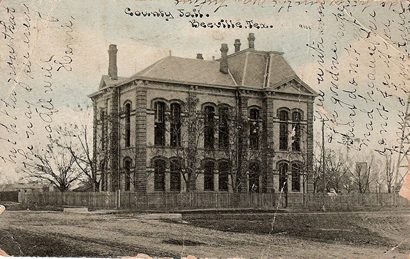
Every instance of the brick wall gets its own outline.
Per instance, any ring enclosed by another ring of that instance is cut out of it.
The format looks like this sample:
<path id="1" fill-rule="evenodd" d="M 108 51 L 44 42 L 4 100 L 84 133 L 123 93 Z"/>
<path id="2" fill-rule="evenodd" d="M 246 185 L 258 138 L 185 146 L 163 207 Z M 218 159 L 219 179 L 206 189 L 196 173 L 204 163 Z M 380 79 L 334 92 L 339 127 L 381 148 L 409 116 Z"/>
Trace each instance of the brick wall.
<path id="1" fill-rule="evenodd" d="M 111 91 L 110 105 L 109 116 L 109 135 L 110 163 L 109 168 L 111 176 L 111 186 L 110 190 L 113 191 L 118 189 L 120 184 L 119 179 L 119 134 L 118 130 L 119 122 L 118 97 L 118 88 L 112 88 Z"/>
<path id="2" fill-rule="evenodd" d="M 135 157 L 135 190 L 138 192 L 146 192 L 146 188 L 147 172 L 146 173 L 147 165 L 146 167 L 147 159 L 147 111 L 147 91 L 143 85 L 138 85 L 136 93 L 136 133 L 135 144 L 136 148 Z"/>
<path id="3" fill-rule="evenodd" d="M 313 168 L 313 148 L 314 144 L 313 123 L 314 104 L 313 99 L 307 103 L 307 141 L 306 142 L 307 150 L 307 192 L 313 192 L 313 182 L 312 178 Z"/>
<path id="4" fill-rule="evenodd" d="M 274 146 L 274 124 L 273 120 L 274 116 L 274 109 L 273 100 L 272 96 L 268 95 L 264 97 L 265 99 L 263 111 L 264 121 L 264 128 L 265 133 L 263 138 L 265 147 L 264 145 L 265 150 L 271 150 Z M 274 173 L 274 161 L 273 157 L 269 152 L 265 152 L 264 157 L 266 180 L 266 192 L 273 192 L 274 190 L 273 171 Z"/>

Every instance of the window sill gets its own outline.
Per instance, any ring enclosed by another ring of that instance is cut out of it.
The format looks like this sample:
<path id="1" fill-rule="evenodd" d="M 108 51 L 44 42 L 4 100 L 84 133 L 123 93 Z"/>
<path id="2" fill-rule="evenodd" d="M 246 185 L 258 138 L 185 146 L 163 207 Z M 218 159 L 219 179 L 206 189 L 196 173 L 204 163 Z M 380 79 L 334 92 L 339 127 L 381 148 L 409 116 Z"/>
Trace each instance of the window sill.
<path id="1" fill-rule="evenodd" d="M 295 153 L 302 154 L 305 153 L 301 151 L 297 151 L 289 150 L 291 151 L 285 150 L 280 150 L 277 152 L 286 153 Z"/>
<path id="2" fill-rule="evenodd" d="M 154 145 L 151 147 L 156 148 L 163 148 L 161 149 L 166 148 L 169 146 L 161 145 Z"/>
<path id="3" fill-rule="evenodd" d="M 126 146 L 122 147 L 122 149 L 132 149 L 136 147 L 133 146 Z"/>

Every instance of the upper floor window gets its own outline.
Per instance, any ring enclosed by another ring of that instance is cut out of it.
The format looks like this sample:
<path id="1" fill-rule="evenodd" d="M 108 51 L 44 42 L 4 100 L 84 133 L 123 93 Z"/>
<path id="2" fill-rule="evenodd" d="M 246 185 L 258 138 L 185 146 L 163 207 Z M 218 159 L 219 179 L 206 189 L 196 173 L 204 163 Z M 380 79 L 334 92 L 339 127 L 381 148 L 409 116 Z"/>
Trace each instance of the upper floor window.
<path id="1" fill-rule="evenodd" d="M 181 146 L 181 105 L 177 103 L 172 103 L 171 106 L 171 112 L 170 131 L 170 145 L 174 147 Z"/>
<path id="2" fill-rule="evenodd" d="M 207 191 L 213 191 L 214 189 L 214 169 L 215 163 L 212 161 L 206 161 L 204 164 L 204 190 Z"/>
<path id="3" fill-rule="evenodd" d="M 249 138 L 249 144 L 251 149 L 258 149 L 259 147 L 259 131 L 260 133 L 259 125 L 259 121 L 260 117 L 259 110 L 255 108 L 254 108 L 250 110 L 249 118 L 250 116 L 250 124 L 249 131 L 250 129 Z"/>
<path id="4" fill-rule="evenodd" d="M 301 149 L 301 125 L 300 123 L 302 119 L 301 112 L 297 111 L 294 111 L 292 114 L 292 134 L 293 138 L 292 145 L 292 150 L 295 151 L 300 151 Z"/>
<path id="5" fill-rule="evenodd" d="M 221 149 L 225 149 L 229 147 L 229 127 L 228 123 L 229 121 L 229 108 L 225 106 L 219 108 L 219 148 Z"/>
<path id="6" fill-rule="evenodd" d="M 280 110 L 279 114 L 280 126 L 279 139 L 280 137 L 279 144 L 279 149 L 282 150 L 287 150 L 288 148 L 288 115 L 288 111 L 284 110 Z"/>
<path id="7" fill-rule="evenodd" d="M 165 108 L 166 106 L 164 102 L 160 101 L 156 102 L 154 107 L 155 109 L 155 117 L 154 144 L 160 146 L 165 146 L 165 129 L 166 131 L 165 124 Z"/>
<path id="8" fill-rule="evenodd" d="M 106 114 L 104 110 L 101 110 L 100 114 L 101 128 L 101 149 L 104 150 L 105 150 L 106 144 Z"/>
<path id="9" fill-rule="evenodd" d="M 213 149 L 214 147 L 214 141 L 215 121 L 214 123 L 215 117 L 215 110 L 213 106 L 207 105 L 209 106 L 205 106 L 204 111 L 204 147 L 207 149 Z"/>
<path id="10" fill-rule="evenodd" d="M 130 121 L 131 113 L 131 105 L 130 103 L 126 103 L 124 109 L 125 107 L 125 146 L 128 147 L 130 146 L 131 138 L 131 125 Z"/>

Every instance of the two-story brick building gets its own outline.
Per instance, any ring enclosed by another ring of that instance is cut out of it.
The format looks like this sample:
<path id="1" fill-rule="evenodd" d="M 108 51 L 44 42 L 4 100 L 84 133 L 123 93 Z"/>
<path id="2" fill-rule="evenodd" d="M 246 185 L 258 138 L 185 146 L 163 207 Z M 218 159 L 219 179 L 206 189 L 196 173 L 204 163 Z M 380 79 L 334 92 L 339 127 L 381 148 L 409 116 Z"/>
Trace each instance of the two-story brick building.
<path id="1" fill-rule="evenodd" d="M 312 190 L 308 176 L 312 171 L 313 145 L 313 104 L 316 93 L 298 77 L 283 57 L 283 53 L 272 51 L 259 51 L 254 48 L 255 36 L 250 32 L 248 39 L 248 48 L 240 50 L 241 43 L 239 39 L 235 40 L 232 53 L 228 53 L 228 44 L 221 44 L 221 57 L 216 60 L 204 60 L 199 53 L 195 59 L 167 56 L 129 78 L 120 78 L 117 74 L 117 45 L 109 45 L 109 64 L 108 75 L 103 75 L 98 91 L 90 95 L 94 106 L 94 156 L 101 173 L 101 190 L 118 190 L 142 192 L 183 192 L 188 190 L 203 191 L 213 191 L 268 192 L 284 190 L 291 192 L 306 192 Z"/>

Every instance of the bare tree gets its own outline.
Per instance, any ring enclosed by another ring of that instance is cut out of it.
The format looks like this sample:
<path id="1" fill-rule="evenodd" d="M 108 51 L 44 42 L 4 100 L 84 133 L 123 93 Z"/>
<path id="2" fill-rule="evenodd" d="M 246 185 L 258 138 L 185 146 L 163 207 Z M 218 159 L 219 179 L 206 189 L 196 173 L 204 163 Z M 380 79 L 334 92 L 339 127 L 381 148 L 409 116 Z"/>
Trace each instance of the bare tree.
<path id="1" fill-rule="evenodd" d="M 395 168 L 394 163 L 392 159 L 392 155 L 386 154 L 385 155 L 385 178 L 387 190 L 388 193 L 392 193 L 394 185 L 394 176 L 396 171 Z"/>
<path id="2" fill-rule="evenodd" d="M 350 189 L 351 180 L 349 176 L 349 169 L 346 161 L 345 161 L 340 153 L 337 153 L 333 150 L 327 150 L 326 153 L 325 161 L 327 172 L 327 182 L 326 186 L 328 193 L 332 189 L 339 193 L 343 190 L 349 191 Z"/>
<path id="3" fill-rule="evenodd" d="M 374 162 L 374 153 L 372 153 L 372 154 L 364 160 L 368 160 L 364 162 L 356 162 L 356 166 L 354 170 L 350 170 L 351 175 L 357 191 L 360 193 L 365 193 L 370 192 L 370 186 L 371 184 L 374 180 L 375 163 Z"/>
<path id="4" fill-rule="evenodd" d="M 313 155 L 313 159 L 312 164 L 313 162 L 313 168 L 312 172 L 310 176 L 313 186 L 313 192 L 316 193 L 323 191 L 324 186 L 321 186 L 321 183 L 323 183 L 322 177 L 323 173 L 323 168 L 322 157 L 321 152 L 322 146 L 317 140 L 315 143 L 315 148 L 316 152 Z"/>
<path id="5" fill-rule="evenodd" d="M 257 162 L 259 166 L 259 172 L 263 172 L 264 166 L 262 163 L 262 157 L 265 155 L 271 154 L 272 150 L 266 147 L 263 141 L 263 123 L 261 118 L 259 117 L 251 121 L 246 114 L 240 114 L 229 108 L 229 113 L 234 115 L 230 116 L 227 122 L 227 129 L 230 130 L 224 134 L 228 134 L 227 143 L 220 143 L 220 148 L 223 152 L 224 156 L 229 162 L 228 173 L 231 179 L 230 184 L 233 192 L 239 192 L 246 191 L 246 183 L 248 178 L 252 177 L 252 170 L 257 170 L 257 168 L 250 168 L 250 162 Z M 253 144 L 250 143 L 250 137 L 251 130 L 253 134 Z M 255 188 L 259 188 L 259 186 L 254 186 Z"/>
<path id="6" fill-rule="evenodd" d="M 186 100 L 186 108 L 185 106 L 186 116 L 181 118 L 181 124 L 173 128 L 174 134 L 181 136 L 179 141 L 182 143 L 176 145 L 172 150 L 173 153 L 176 158 L 180 159 L 183 179 L 186 185 L 186 191 L 188 192 L 196 190 L 196 181 L 200 172 L 201 160 L 203 157 L 204 151 L 201 147 L 201 141 L 203 140 L 204 118 L 202 112 L 197 109 L 198 105 L 199 99 L 193 95 L 189 95 Z"/>
<path id="7" fill-rule="evenodd" d="M 170 150 L 172 157 L 177 160 L 171 162 L 176 164 L 174 169 L 178 170 L 181 174 L 186 187 L 186 191 L 188 192 L 196 190 L 196 181 L 200 173 L 201 161 L 203 157 L 204 151 L 201 145 L 204 135 L 204 114 L 199 110 L 197 108 L 199 100 L 195 95 L 189 94 L 183 107 L 183 116 L 170 113 L 166 115 L 164 119 L 168 123 L 174 123 L 174 120 L 178 119 L 178 123 L 170 127 L 165 127 L 166 133 L 172 135 L 173 137 Z M 162 148 L 153 147 L 152 152 L 152 156 L 162 156 L 167 152 Z M 173 117 L 178 115 L 178 118 Z"/>
<path id="8" fill-rule="evenodd" d="M 92 191 L 98 191 L 100 186 L 101 177 L 100 176 L 100 170 L 98 170 L 97 164 L 93 161 L 92 138 L 92 133 L 89 129 L 88 125 L 67 124 L 63 127 L 60 127 L 55 131 L 59 133 L 59 137 L 54 143 L 67 150 L 69 154 L 71 154 L 77 167 L 82 173 L 84 182 L 91 185 Z M 99 153 L 99 161 L 103 161 L 107 159 L 108 155 L 107 151 Z"/>
<path id="9" fill-rule="evenodd" d="M 344 192 L 351 193 L 354 189 L 354 185 L 353 178 L 351 175 L 351 169 L 352 163 L 347 160 L 340 151 L 338 152 L 330 148 L 326 149 L 325 156 L 325 163 L 326 173 L 325 171 L 326 179 L 326 192 L 328 192 L 332 189 L 339 193 Z M 321 143 L 317 142 L 315 147 L 319 150 L 314 157 L 313 175 L 312 173 L 314 188 L 314 192 L 323 192 L 324 187 L 323 174 L 323 166 L 321 151 Z"/>
<path id="10" fill-rule="evenodd" d="M 92 191 L 99 191 L 101 183 L 101 175 L 109 161 L 110 155 L 109 149 L 104 147 L 108 146 L 108 136 L 107 131 L 101 130 L 97 131 L 97 135 L 93 136 L 93 127 L 104 127 L 102 121 L 108 122 L 109 118 L 108 114 L 103 113 L 97 121 L 97 125 L 91 125 L 90 122 L 91 121 L 93 112 L 88 105 L 84 107 L 78 105 L 75 109 L 76 114 L 78 115 L 76 119 L 68 123 L 65 123 L 55 128 L 56 138 L 53 140 L 55 144 L 68 151 L 74 159 L 77 168 L 81 171 L 83 176 L 81 179 L 83 183 L 91 187 Z M 93 145 L 93 137 L 96 138 L 95 147 Z M 96 149 L 95 156 L 96 156 L 94 161 L 94 147 Z"/>
<path id="11" fill-rule="evenodd" d="M 169 127 L 166 127 L 166 132 L 171 135 L 178 136 L 171 139 L 171 156 L 178 161 L 187 192 L 196 190 L 196 182 L 200 174 L 202 174 L 202 165 L 201 163 L 208 153 L 215 155 L 219 158 L 224 158 L 228 163 L 227 172 L 231 180 L 227 183 L 234 192 L 238 192 L 247 188 L 244 185 L 249 173 L 247 161 L 254 160 L 260 161 L 263 154 L 262 130 L 262 120 L 249 122 L 248 118 L 240 117 L 232 108 L 228 107 L 225 115 L 219 114 L 220 122 L 208 121 L 207 114 L 198 107 L 199 99 L 190 93 L 185 102 L 183 115 L 178 120 L 180 124 Z M 257 136 L 258 147 L 250 149 L 248 145 L 248 132 L 251 128 L 259 133 Z M 165 149 L 153 147 L 152 152 L 152 156 L 162 156 L 166 153 Z M 172 125 L 175 118 L 172 112 L 165 116 L 165 120 Z M 212 138 L 212 147 L 205 147 L 204 142 L 205 138 Z M 210 127 L 213 128 L 211 136 L 205 135 L 205 131 Z M 214 134 L 220 134 L 218 143 L 215 143 Z M 222 122 L 221 116 L 227 116 L 226 121 Z M 215 132 L 217 124 L 215 123 L 219 123 L 218 132 Z"/>
<path id="12" fill-rule="evenodd" d="M 81 179 L 82 175 L 81 171 L 76 166 L 75 159 L 68 150 L 57 145 L 50 139 L 50 143 L 43 149 L 35 151 L 33 149 L 33 157 L 29 160 L 23 161 L 23 167 L 19 169 L 25 174 L 25 179 L 37 181 L 48 182 L 55 186 L 60 192 L 68 191 L 73 183 Z"/>

